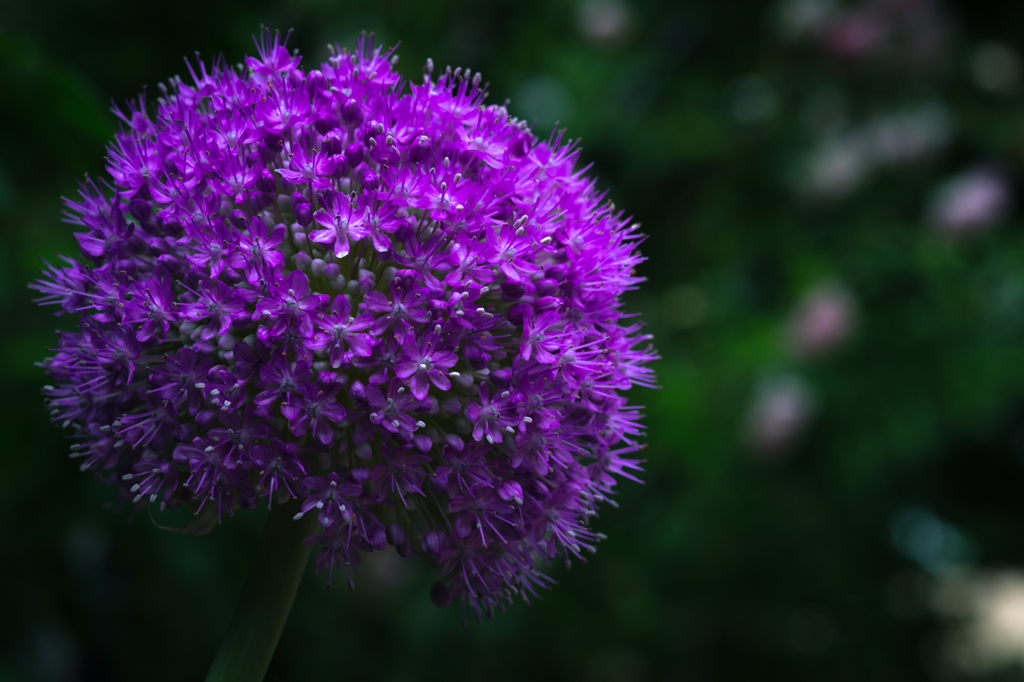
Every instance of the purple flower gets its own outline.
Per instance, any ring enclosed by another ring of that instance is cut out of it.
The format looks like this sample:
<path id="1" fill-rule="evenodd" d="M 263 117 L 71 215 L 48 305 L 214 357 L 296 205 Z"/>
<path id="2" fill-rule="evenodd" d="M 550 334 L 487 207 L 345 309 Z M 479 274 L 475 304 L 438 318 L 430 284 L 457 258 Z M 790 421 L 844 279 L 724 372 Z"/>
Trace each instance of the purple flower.
<path id="1" fill-rule="evenodd" d="M 438 569 L 440 582 L 431 591 L 435 604 L 461 603 L 486 614 L 514 594 L 529 596 L 552 583 L 536 565 L 591 550 L 599 537 L 588 526 L 619 480 L 634 479 L 643 430 L 639 410 L 622 396 L 632 386 L 653 386 L 651 339 L 620 309 L 621 294 L 639 285 L 638 227 L 607 203 L 577 167 L 580 151 L 557 135 L 542 141 L 502 106 L 485 104 L 480 75 L 456 70 L 435 77 L 431 63 L 421 84 L 405 85 L 391 66 L 391 55 L 364 41 L 307 73 L 278 37 L 264 32 L 244 66 L 190 65 L 191 82 L 174 79 L 153 108 L 143 99 L 115 112 L 124 125 L 107 150 L 109 179 L 83 183 L 79 197 L 66 202 L 86 266 L 70 258 L 46 267 L 32 287 L 61 314 L 78 315 L 78 330 L 61 333 L 52 357 L 42 363 L 51 381 L 43 390 L 54 422 L 71 431 L 78 464 L 116 483 L 129 507 L 213 504 L 220 517 L 287 494 L 300 500 L 303 514 L 316 510 L 323 530 L 305 541 L 318 547 L 317 569 L 359 564 L 360 554 L 395 545 L 403 557 L 417 550 Z"/>
<path id="2" fill-rule="evenodd" d="M 451 382 L 445 372 L 456 365 L 458 358 L 456 354 L 450 350 L 434 348 L 438 340 L 435 334 L 429 334 L 417 342 L 412 335 L 406 337 L 402 345 L 402 361 L 398 364 L 395 371 L 399 378 L 409 380 L 412 394 L 418 401 L 426 398 L 430 383 L 443 392 L 451 389 Z"/>
<path id="3" fill-rule="evenodd" d="M 418 428 L 420 424 L 411 413 L 416 408 L 417 400 L 406 391 L 397 378 L 389 384 L 386 395 L 379 387 L 371 384 L 365 387 L 365 400 L 369 409 L 369 418 L 372 423 L 380 426 L 386 431 L 396 435 L 400 440 L 405 441 L 410 440 L 412 432 Z"/>
<path id="4" fill-rule="evenodd" d="M 184 314 L 187 319 L 198 322 L 208 320 L 200 335 L 200 339 L 205 341 L 222 336 L 230 329 L 236 318 L 240 318 L 246 309 L 245 302 L 238 296 L 233 288 L 220 280 L 208 280 L 199 284 L 199 291 L 196 302 L 184 305 Z"/>
<path id="5" fill-rule="evenodd" d="M 372 291 L 366 294 L 363 305 L 367 311 L 382 316 L 376 318 L 370 330 L 373 335 L 381 335 L 394 325 L 396 338 L 403 338 L 410 330 L 409 323 L 424 323 L 430 319 L 430 315 L 422 305 L 426 301 L 427 289 L 419 287 L 405 287 L 397 279 L 391 284 L 389 297 L 380 292 Z"/>
<path id="6" fill-rule="evenodd" d="M 382 449 L 380 455 L 382 462 L 376 466 L 373 472 L 374 480 L 388 490 L 392 494 L 397 494 L 404 506 L 409 507 L 402 492 L 423 494 L 421 488 L 422 482 L 426 475 L 422 467 L 432 461 L 430 457 L 409 452 L 411 446 L 391 445 Z"/>
<path id="7" fill-rule="evenodd" d="M 446 464 L 436 467 L 435 474 L 437 480 L 448 489 L 450 496 L 460 491 L 468 491 L 476 485 L 489 485 L 493 479 L 486 461 L 485 455 L 489 447 L 477 447 L 467 448 L 459 442 L 446 444 L 443 449 L 443 458 Z M 450 439 L 458 439 L 454 435 Z"/>
<path id="8" fill-rule="evenodd" d="M 186 347 L 179 350 L 175 356 L 167 356 L 163 368 L 155 367 L 150 371 L 150 379 L 158 387 L 153 391 L 162 398 L 175 403 L 187 402 L 189 414 L 195 414 L 203 402 L 201 391 L 205 386 L 203 382 L 211 365 L 210 361 L 204 358 L 198 358 L 191 348 Z"/>
<path id="9" fill-rule="evenodd" d="M 247 234 L 241 235 L 237 255 L 244 259 L 244 264 L 234 263 L 235 267 L 246 269 L 248 283 L 255 286 L 261 279 L 272 278 L 284 262 L 284 255 L 278 248 L 284 239 L 285 233 L 285 225 L 279 224 L 270 229 L 260 218 L 253 218 L 249 225 Z"/>
<path id="10" fill-rule="evenodd" d="M 137 323 L 141 325 L 136 334 L 136 341 L 146 342 L 159 336 L 159 342 L 164 341 L 172 323 L 179 319 L 170 281 L 167 277 L 158 277 L 143 283 L 136 283 L 132 288 L 133 297 L 124 304 L 124 320 L 130 323 Z"/>
<path id="11" fill-rule="evenodd" d="M 303 436 L 307 431 L 311 431 L 316 439 L 324 445 L 329 445 L 334 440 L 334 431 L 330 423 L 342 421 L 347 411 L 335 399 L 340 387 L 335 385 L 325 389 L 309 381 L 300 384 L 297 392 L 290 394 L 287 400 L 281 407 L 282 415 L 289 420 L 292 433 L 299 437 Z"/>
<path id="12" fill-rule="evenodd" d="M 287 180 L 297 185 L 308 183 L 321 176 L 329 176 L 333 174 L 337 165 L 335 159 L 322 152 L 311 152 L 306 150 L 304 145 L 298 145 L 288 162 L 290 169 L 277 169 L 278 173 Z"/>
<path id="13" fill-rule="evenodd" d="M 485 439 L 490 444 L 503 442 L 503 430 L 511 434 L 515 431 L 514 407 L 509 391 L 502 391 L 496 398 L 492 399 L 488 384 L 482 383 L 479 389 L 477 402 L 469 402 L 465 409 L 466 418 L 473 423 L 473 438 L 478 441 Z"/>
<path id="14" fill-rule="evenodd" d="M 271 428 L 259 418 L 251 405 L 246 405 L 243 411 L 237 412 L 220 411 L 219 416 L 222 428 L 211 428 L 208 433 L 211 439 L 217 444 L 226 443 L 228 448 L 224 456 L 229 460 L 234 459 L 236 464 L 244 464 L 252 458 L 258 443 L 265 443 L 271 435 Z"/>
<path id="15" fill-rule="evenodd" d="M 301 359 L 294 362 L 289 361 L 285 353 L 276 353 L 260 368 L 258 386 L 265 389 L 255 396 L 254 401 L 257 406 L 264 407 L 272 405 L 282 398 L 287 396 L 297 390 L 299 383 L 311 376 L 311 370 L 308 362 Z"/>
<path id="16" fill-rule="evenodd" d="M 365 331 L 372 325 L 373 315 L 362 315 L 357 318 L 351 317 L 351 306 L 346 296 L 338 295 L 334 299 L 328 312 L 321 312 L 314 321 L 315 325 L 323 331 L 315 334 L 313 339 L 308 343 L 308 347 L 314 350 L 327 350 L 332 368 L 337 368 L 342 365 L 346 346 L 356 355 L 365 358 L 371 355 L 375 339 L 368 334 L 358 333 Z"/>
<path id="17" fill-rule="evenodd" d="M 293 271 L 272 286 L 270 293 L 258 303 L 252 316 L 252 321 L 268 323 L 260 326 L 258 332 L 263 331 L 262 340 L 279 338 L 288 329 L 305 339 L 312 337 L 313 333 L 312 317 L 309 311 L 315 310 L 330 297 L 322 294 L 310 294 L 308 277 L 302 271 Z"/>
<path id="18" fill-rule="evenodd" d="M 297 497 L 301 487 L 297 483 L 306 477 L 305 467 L 299 455 L 299 445 L 295 443 L 287 443 L 277 438 L 271 438 L 268 444 L 262 444 L 255 447 L 252 454 L 253 468 L 259 471 L 260 479 L 257 486 L 267 498 L 269 506 L 277 489 L 284 489 L 293 497 Z"/>
<path id="19" fill-rule="evenodd" d="M 355 508 L 353 499 L 361 494 L 362 488 L 359 484 L 351 481 L 342 481 L 338 474 L 332 472 L 325 478 L 318 476 L 305 478 L 303 483 L 311 491 L 301 505 L 302 515 L 314 508 L 318 510 L 320 523 L 325 527 L 334 525 L 336 521 L 342 520 L 346 523 L 350 522 Z"/>
<path id="20" fill-rule="evenodd" d="M 332 245 L 335 258 L 343 258 L 349 254 L 350 248 L 350 240 L 362 240 L 369 232 L 369 225 L 365 222 L 353 217 L 353 209 L 348 196 L 334 192 L 325 207 L 317 211 L 311 216 L 321 228 L 310 233 L 310 239 L 316 243 Z"/>

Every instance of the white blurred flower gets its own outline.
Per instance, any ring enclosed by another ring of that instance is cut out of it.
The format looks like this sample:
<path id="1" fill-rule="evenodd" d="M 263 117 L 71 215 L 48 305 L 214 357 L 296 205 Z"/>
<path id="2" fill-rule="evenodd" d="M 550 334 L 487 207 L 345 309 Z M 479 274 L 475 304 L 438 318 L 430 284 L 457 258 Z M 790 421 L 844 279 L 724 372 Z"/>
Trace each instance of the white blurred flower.
<path id="1" fill-rule="evenodd" d="M 627 5 L 618 0 L 586 0 L 579 5 L 577 15 L 577 24 L 580 31 L 587 39 L 595 43 L 604 44 L 614 44 L 625 38 L 631 26 L 632 21 L 630 11 Z"/>
<path id="2" fill-rule="evenodd" d="M 766 380 L 757 390 L 748 416 L 746 436 L 748 444 L 756 453 L 766 456 L 779 455 L 792 446 L 806 426 L 814 410 L 814 402 L 811 390 L 804 380 L 794 375 L 785 375 Z"/>
<path id="3" fill-rule="evenodd" d="M 788 0 L 777 7 L 775 15 L 775 22 L 778 33 L 784 40 L 793 41 L 815 32 L 825 24 L 834 14 L 836 10 L 836 0 Z"/>
<path id="4" fill-rule="evenodd" d="M 912 163 L 927 157 L 948 143 L 951 132 L 950 118 L 944 106 L 937 103 L 927 103 L 906 111 L 878 117 L 867 125 L 865 131 L 873 148 L 872 153 L 879 163 L 890 164 Z"/>
<path id="5" fill-rule="evenodd" d="M 1005 217 L 1010 207 L 1011 195 L 1008 181 L 1002 174 L 990 167 L 978 167 L 967 171 L 951 179 L 937 189 L 930 202 L 928 209 L 928 219 L 938 230 L 954 236 L 963 236 L 983 230 Z"/>
<path id="6" fill-rule="evenodd" d="M 938 613 L 961 621 L 946 642 L 946 653 L 952 663 L 965 672 L 972 674 L 982 674 L 1004 668 L 1024 665 L 1024 574 L 1018 570 L 960 573 L 948 576 L 939 583 L 933 598 L 933 606 Z"/>
<path id="7" fill-rule="evenodd" d="M 807 165 L 805 185 L 804 189 L 811 195 L 832 198 L 847 195 L 859 186 L 875 164 L 870 147 L 862 134 L 849 133 L 844 135 L 829 138 L 820 143 L 817 149 L 812 153 Z"/>
<path id="8" fill-rule="evenodd" d="M 948 143 L 951 133 L 951 125 L 946 109 L 937 103 L 927 103 L 911 109 L 879 116 L 841 135 L 831 135 L 821 140 L 807 162 L 802 189 L 811 195 L 826 198 L 842 197 L 853 192 L 872 171 L 881 166 L 909 164 L 928 158 Z"/>
<path id="9" fill-rule="evenodd" d="M 798 356 L 810 358 L 823 356 L 837 349 L 852 333 L 855 322 L 855 308 L 852 296 L 842 285 L 832 283 L 817 286 L 805 295 L 792 316 L 787 327 L 787 339 L 792 349 Z"/>

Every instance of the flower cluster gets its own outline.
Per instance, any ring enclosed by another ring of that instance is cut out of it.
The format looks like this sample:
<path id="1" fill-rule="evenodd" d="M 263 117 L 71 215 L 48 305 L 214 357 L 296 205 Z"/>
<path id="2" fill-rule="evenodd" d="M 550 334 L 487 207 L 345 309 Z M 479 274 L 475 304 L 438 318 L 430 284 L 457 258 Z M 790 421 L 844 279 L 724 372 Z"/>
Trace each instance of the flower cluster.
<path id="1" fill-rule="evenodd" d="M 501 106 L 487 106 L 479 74 L 450 69 L 435 79 L 429 60 L 422 84 L 407 87 L 392 68 L 396 58 L 363 40 L 353 52 L 335 48 L 329 61 L 306 73 L 278 36 L 265 33 L 244 65 L 189 65 L 192 83 L 172 78 L 151 110 L 144 97 L 115 113 L 125 123 L 108 150 L 109 183 L 87 182 L 67 208 L 87 264 L 68 259 L 34 284 L 44 302 L 81 317 L 77 331 L 64 333 L 44 368 L 54 381 L 44 389 L 54 421 L 73 431 L 72 455 L 87 469 L 119 486 L 124 502 L 135 509 L 189 502 L 224 514 L 297 497 L 303 514 L 318 515 L 317 569 L 358 564 L 360 554 L 394 545 L 402 556 L 423 555 L 441 572 L 431 596 L 442 606 L 457 598 L 481 614 L 549 582 L 536 560 L 579 557 L 602 537 L 587 525 L 621 476 L 633 478 L 641 430 L 638 411 L 619 394 L 633 385 L 652 386 L 650 339 L 620 309 L 620 294 L 637 285 L 638 233 L 574 166 L 579 152 L 556 135 L 543 142 Z"/>

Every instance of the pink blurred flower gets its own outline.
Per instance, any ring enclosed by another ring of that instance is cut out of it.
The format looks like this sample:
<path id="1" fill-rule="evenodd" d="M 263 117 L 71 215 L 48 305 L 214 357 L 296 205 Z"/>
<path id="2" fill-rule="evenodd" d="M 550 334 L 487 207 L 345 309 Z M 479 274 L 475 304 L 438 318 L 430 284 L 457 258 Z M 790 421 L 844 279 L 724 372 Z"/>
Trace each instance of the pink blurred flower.
<path id="1" fill-rule="evenodd" d="M 914 68 L 931 66 L 941 57 L 949 32 L 934 0 L 870 0 L 848 10 L 831 12 L 817 26 L 817 39 L 822 50 L 837 58 L 852 62 L 878 60 L 900 68 Z"/>
<path id="2" fill-rule="evenodd" d="M 967 171 L 951 179 L 937 189 L 931 200 L 928 210 L 929 221 L 940 231 L 953 236 L 964 236 L 984 230 L 1005 217 L 1011 205 L 1011 193 L 1008 181 L 1002 173 L 990 167 L 981 166 Z"/>
<path id="3" fill-rule="evenodd" d="M 826 24 L 821 31 L 819 39 L 823 49 L 837 57 L 852 60 L 864 59 L 877 51 L 887 38 L 890 28 L 884 16 L 869 7 L 864 10 L 850 12 L 839 16 Z"/>
<path id="4" fill-rule="evenodd" d="M 787 330 L 788 341 L 793 351 L 799 356 L 807 358 L 821 357 L 835 351 L 852 333 L 855 322 L 855 307 L 852 297 L 845 288 L 837 284 L 825 284 L 814 288 L 805 295 L 790 320 Z"/>

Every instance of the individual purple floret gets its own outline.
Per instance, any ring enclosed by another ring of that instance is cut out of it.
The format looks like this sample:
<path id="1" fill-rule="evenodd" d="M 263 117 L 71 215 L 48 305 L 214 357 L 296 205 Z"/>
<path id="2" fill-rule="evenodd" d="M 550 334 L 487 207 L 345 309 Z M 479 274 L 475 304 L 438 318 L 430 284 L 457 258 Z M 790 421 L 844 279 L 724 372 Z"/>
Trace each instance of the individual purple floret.
<path id="1" fill-rule="evenodd" d="M 190 84 L 177 77 L 160 86 L 155 109 L 144 97 L 115 112 L 124 124 L 108 151 L 107 181 L 86 181 L 77 200 L 67 200 L 68 221 L 79 227 L 82 262 L 65 259 L 32 285 L 59 313 L 79 314 L 78 331 L 64 333 L 43 367 L 54 385 L 43 388 L 54 422 L 71 431 L 80 466 L 116 486 L 128 507 L 210 505 L 222 519 L 240 509 L 298 499 L 303 513 L 316 514 L 320 528 L 305 544 L 319 546 L 317 568 L 358 566 L 360 554 L 395 546 L 401 556 L 420 554 L 441 573 L 431 595 L 440 606 L 459 600 L 480 615 L 552 582 L 537 567 L 592 551 L 600 536 L 587 527 L 620 478 L 638 469 L 642 416 L 621 394 L 633 385 L 654 386 L 649 338 L 621 309 L 620 296 L 638 285 L 640 233 L 576 167 L 580 150 L 557 133 L 542 141 L 502 106 L 486 105 L 480 74 L 450 68 L 436 78 L 429 59 L 420 85 L 404 83 L 392 67 L 397 59 L 362 39 L 353 53 L 336 47 L 328 61 L 307 72 L 276 34 L 265 33 L 244 66 L 189 64 Z"/>

